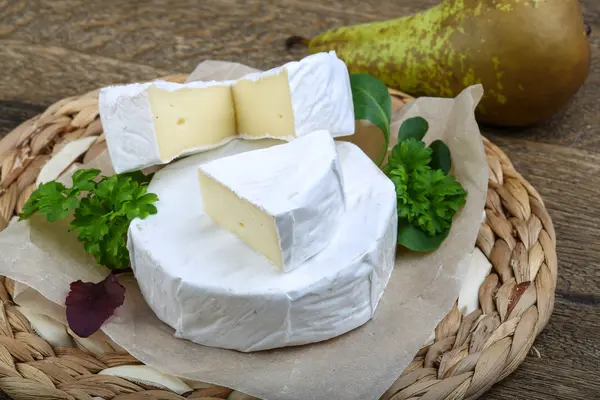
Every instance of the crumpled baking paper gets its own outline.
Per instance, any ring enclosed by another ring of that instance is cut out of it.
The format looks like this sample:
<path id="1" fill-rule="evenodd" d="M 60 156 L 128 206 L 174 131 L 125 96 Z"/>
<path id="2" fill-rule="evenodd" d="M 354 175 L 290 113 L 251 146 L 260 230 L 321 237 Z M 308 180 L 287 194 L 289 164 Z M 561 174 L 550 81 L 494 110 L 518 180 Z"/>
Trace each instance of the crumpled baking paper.
<path id="1" fill-rule="evenodd" d="M 441 320 L 452 308 L 459 294 L 462 279 L 467 269 L 481 222 L 487 189 L 488 169 L 483 146 L 474 116 L 474 110 L 483 93 L 483 88 L 479 85 L 468 88 L 455 99 L 421 98 L 394 114 L 392 132 L 397 133 L 400 122 L 409 117 L 424 116 L 431 126 L 425 142 L 441 138 L 450 146 L 453 162 L 453 173 L 469 193 L 466 206 L 455 218 L 450 235 L 438 250 L 429 254 L 417 254 L 399 250 L 395 269 L 373 319 L 363 326 L 334 339 L 321 343 L 254 353 L 245 353 L 201 346 L 173 336 L 174 330 L 160 321 L 146 304 L 132 274 L 118 277 L 126 287 L 126 302 L 101 329 L 113 340 L 141 361 L 168 374 L 230 387 L 267 400 L 376 399 L 387 390 L 407 366 Z M 28 221 L 14 223 L 0 234 L 0 273 L 20 283 L 15 289 L 15 301 L 21 305 L 52 316 L 64 322 L 64 304 L 70 282 L 75 280 L 100 281 L 110 271 L 97 265 L 84 251 L 73 235 L 66 232 L 66 226 L 46 223 L 38 217 Z M 188 80 L 233 80 L 255 70 L 241 64 L 217 61 L 207 61 L 200 64 Z M 90 164 L 81 166 L 99 168 L 106 174 L 112 173 L 108 154 L 104 153 Z M 365 139 L 366 127 L 349 140 L 360 142 Z"/>

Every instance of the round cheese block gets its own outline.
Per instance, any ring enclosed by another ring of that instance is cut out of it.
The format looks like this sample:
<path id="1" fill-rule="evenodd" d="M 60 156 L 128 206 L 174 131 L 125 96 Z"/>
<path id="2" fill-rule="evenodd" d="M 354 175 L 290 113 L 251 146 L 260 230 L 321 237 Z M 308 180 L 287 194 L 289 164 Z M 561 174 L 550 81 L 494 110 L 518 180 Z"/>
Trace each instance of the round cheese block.
<path id="1" fill-rule="evenodd" d="M 149 191 L 158 194 L 158 213 L 143 220 L 134 220 L 130 226 L 128 244 L 134 272 L 142 293 L 149 305 L 160 319 L 175 330 L 175 336 L 203 345 L 248 352 L 311 343 L 330 339 L 361 326 L 371 319 L 392 273 L 395 257 L 397 230 L 396 196 L 393 184 L 356 145 L 346 142 L 336 142 L 343 175 L 346 200 L 346 212 L 330 242 L 321 252 L 290 272 L 283 272 L 277 269 L 262 255 L 254 251 L 233 234 L 218 225 L 204 213 L 198 178 L 198 166 L 218 158 L 283 143 L 275 140 L 248 141 L 236 139 L 225 146 L 175 162 L 157 173 L 150 184 Z M 310 172 L 311 157 L 307 155 L 306 164 L 297 166 Z"/>

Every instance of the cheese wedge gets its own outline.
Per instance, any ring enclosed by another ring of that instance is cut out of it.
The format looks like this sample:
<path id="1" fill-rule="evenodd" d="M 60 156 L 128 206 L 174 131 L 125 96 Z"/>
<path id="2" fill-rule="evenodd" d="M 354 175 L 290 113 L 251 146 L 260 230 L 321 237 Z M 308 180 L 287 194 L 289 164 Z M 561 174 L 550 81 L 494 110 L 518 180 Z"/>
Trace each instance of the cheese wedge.
<path id="1" fill-rule="evenodd" d="M 147 83 L 108 87 L 100 90 L 99 103 L 100 115 L 112 164 L 116 174 L 167 163 L 177 157 L 217 147 L 231 140 L 236 134 L 236 126 L 231 88 L 229 82 L 196 82 L 184 85 L 162 81 L 156 81 Z"/>
<path id="2" fill-rule="evenodd" d="M 287 272 L 297 267 L 323 249 L 331 239 L 345 210 L 345 202 L 341 169 L 333 139 L 328 131 L 319 131 L 285 144 L 222 158 L 203 165 L 199 169 L 200 184 L 205 212 L 218 224 L 232 233 L 256 251 L 263 255 L 280 270 Z"/>
<path id="3" fill-rule="evenodd" d="M 317 130 L 329 130 L 334 137 L 354 134 L 354 114 L 348 70 L 343 62 L 331 52 L 311 55 L 298 62 L 292 62 L 265 72 L 247 75 L 238 81 L 175 83 L 160 81 L 105 87 L 99 93 L 99 110 L 109 153 L 115 172 L 121 173 L 167 163 L 176 158 L 212 149 L 223 145 L 237 137 L 252 139 L 274 138 L 289 141 Z"/>
<path id="4" fill-rule="evenodd" d="M 318 130 L 329 130 L 334 137 L 352 135 L 355 128 L 354 113 L 350 83 L 347 67 L 333 52 L 326 53 L 316 53 L 296 62 L 292 62 L 265 72 L 246 75 L 233 83 L 233 96 L 235 100 L 237 131 L 244 138 L 248 139 L 269 137 L 288 141 Z"/>

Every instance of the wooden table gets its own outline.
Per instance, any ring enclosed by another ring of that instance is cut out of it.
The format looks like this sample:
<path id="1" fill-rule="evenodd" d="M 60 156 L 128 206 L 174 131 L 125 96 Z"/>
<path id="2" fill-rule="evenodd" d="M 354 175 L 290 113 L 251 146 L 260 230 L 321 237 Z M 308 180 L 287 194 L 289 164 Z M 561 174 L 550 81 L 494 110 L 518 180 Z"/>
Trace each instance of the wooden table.
<path id="1" fill-rule="evenodd" d="M 284 51 L 284 40 L 292 34 L 313 35 L 329 28 L 362 22 L 392 18 L 424 9 L 439 1 L 435 0 L 279 0 L 272 2 L 257 0 L 176 0 L 103 0 L 0 0 L 0 136 L 61 98 L 82 93 L 103 85 L 151 79 L 172 72 L 189 72 L 201 61 L 208 58 L 236 61 L 264 69 L 305 56 L 304 50 Z M 505 132 L 483 128 L 483 132 L 506 151 L 521 173 L 540 191 L 554 220 L 558 239 L 559 273 L 556 308 L 549 325 L 534 344 L 535 349 L 516 372 L 485 395 L 484 399 L 600 399 L 600 204 L 600 14 L 600 0 L 583 0 L 585 17 L 592 28 L 592 72 L 586 84 L 567 108 L 551 120 L 533 129 Z"/>

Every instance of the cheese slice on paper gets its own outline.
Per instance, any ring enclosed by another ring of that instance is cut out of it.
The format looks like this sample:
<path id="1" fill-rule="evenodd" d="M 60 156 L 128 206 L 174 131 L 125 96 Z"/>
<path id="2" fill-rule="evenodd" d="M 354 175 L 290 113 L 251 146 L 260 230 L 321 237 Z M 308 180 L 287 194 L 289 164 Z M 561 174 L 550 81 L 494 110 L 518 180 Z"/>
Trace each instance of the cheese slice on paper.
<path id="1" fill-rule="evenodd" d="M 232 233 L 256 251 L 260 253 L 279 269 L 286 272 L 291 271 L 323 249 L 331 239 L 345 211 L 345 201 L 341 168 L 333 139 L 328 131 L 318 131 L 285 144 L 226 157 L 199 166 L 199 178 L 205 212 L 218 224 Z"/>
<path id="2" fill-rule="evenodd" d="M 274 138 L 289 141 L 318 130 L 328 130 L 334 137 L 354 134 L 355 122 L 349 76 L 346 66 L 334 52 L 316 54 L 265 72 L 246 75 L 237 81 L 226 81 L 194 82 L 182 84 L 162 81 L 112 86 L 101 89 L 99 97 L 99 110 L 109 152 L 115 172 L 119 173 L 142 169 L 155 165 L 165 164 L 176 158 L 212 149 L 223 145 L 237 137 L 248 139 Z"/>

